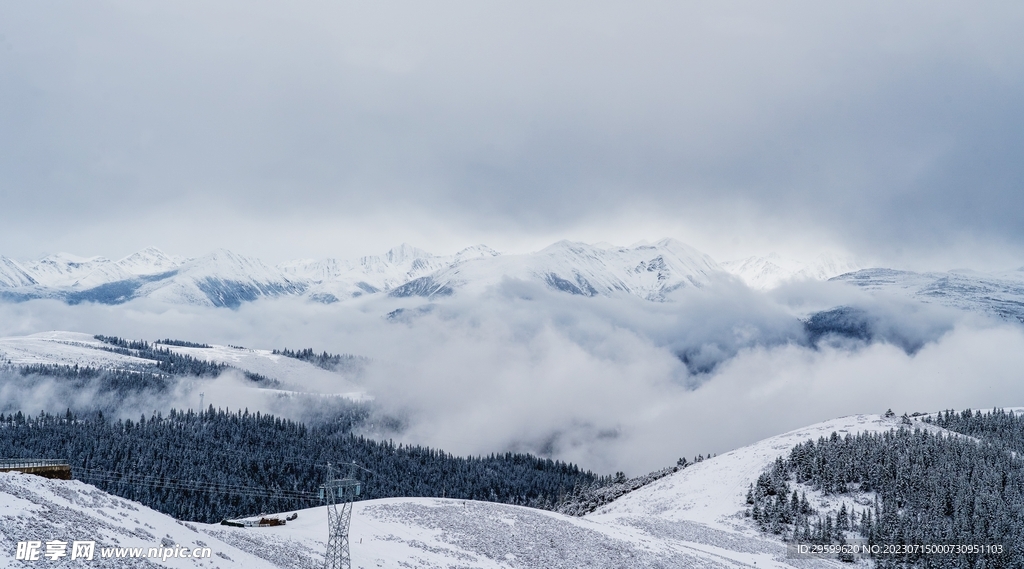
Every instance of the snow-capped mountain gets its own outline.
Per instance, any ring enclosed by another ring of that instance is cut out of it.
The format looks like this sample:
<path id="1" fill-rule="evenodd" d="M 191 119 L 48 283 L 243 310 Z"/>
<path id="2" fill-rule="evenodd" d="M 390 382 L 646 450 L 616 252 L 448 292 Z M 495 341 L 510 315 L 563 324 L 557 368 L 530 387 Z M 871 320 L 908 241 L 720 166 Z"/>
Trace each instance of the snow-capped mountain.
<path id="1" fill-rule="evenodd" d="M 808 263 L 785 258 L 775 253 L 762 257 L 755 256 L 742 259 L 724 262 L 721 265 L 723 269 L 737 276 L 752 288 L 763 290 L 772 289 L 786 282 L 797 280 L 825 280 L 860 269 L 860 265 L 851 259 L 831 253 L 823 253 Z"/>
<path id="2" fill-rule="evenodd" d="M 831 280 L 852 284 L 871 291 L 902 295 L 924 302 L 931 302 L 964 310 L 987 313 L 998 317 L 1024 323 L 1024 268 L 1012 271 L 989 274 L 972 271 L 957 271 L 922 273 L 877 268 L 862 270 L 837 276 Z"/>
<path id="3" fill-rule="evenodd" d="M 670 300 L 673 291 L 708 287 L 721 277 L 738 276 L 752 288 L 766 290 L 792 280 L 830 280 L 854 284 L 870 290 L 898 291 L 919 300 L 1024 320 L 1024 269 L 990 274 L 967 271 L 920 273 L 877 268 L 860 270 L 854 260 L 824 253 L 808 264 L 773 255 L 718 264 L 706 254 L 671 238 L 651 244 L 645 243 L 628 247 L 561 241 L 536 252 L 523 254 L 502 254 L 481 244 L 450 255 L 435 255 L 405 244 L 378 256 L 367 256 L 354 260 L 334 259 L 289 261 L 273 267 L 257 259 L 221 249 L 196 259 L 175 258 L 152 247 L 114 262 L 102 257 L 84 258 L 62 253 L 23 264 L 0 256 L 0 299 L 15 302 L 47 297 L 75 304 L 86 302 L 118 304 L 145 297 L 165 303 L 232 308 L 264 297 L 295 296 L 322 303 L 344 302 L 366 297 L 427 298 L 479 293 L 508 280 L 524 281 L 566 293 L 584 296 L 629 295 L 652 301 Z"/>
<path id="4" fill-rule="evenodd" d="M 667 294 L 680 288 L 700 288 L 709 285 L 714 277 L 723 273 L 722 269 L 708 256 L 676 240 L 666 239 L 654 244 L 609 248 L 568 241 L 561 241 L 533 254 L 480 257 L 472 261 L 455 264 L 448 269 L 411 282 L 391 292 L 396 296 L 424 296 L 449 294 L 460 289 L 481 289 L 509 278 L 543 283 L 563 292 L 586 296 L 628 294 L 651 300 L 664 300 Z"/>
<path id="5" fill-rule="evenodd" d="M 664 300 L 673 290 L 708 286 L 716 275 L 725 274 L 712 258 L 678 241 L 669 239 L 630 247 L 602 246 L 563 241 L 531 254 L 501 254 L 481 244 L 450 255 L 434 255 L 404 243 L 381 256 L 366 256 L 354 261 L 335 259 L 289 261 L 274 268 L 257 259 L 221 250 L 196 259 L 182 260 L 150 248 L 115 262 L 102 257 L 81 258 L 66 254 L 53 255 L 22 267 L 13 261 L 3 264 L 0 298 L 17 301 L 52 297 L 74 304 L 85 302 L 116 304 L 142 297 L 174 304 L 235 307 L 258 298 L 302 294 L 312 301 L 329 303 L 375 294 L 397 297 L 438 297 L 465 291 L 478 292 L 508 279 L 529 281 L 567 293 L 588 296 L 629 294 L 650 300 Z"/>
<path id="6" fill-rule="evenodd" d="M 133 275 L 151 275 L 163 273 L 173 270 L 185 263 L 186 259 L 174 256 L 170 256 L 155 247 L 151 247 L 142 251 L 134 253 L 116 262 L 120 268 Z"/>
<path id="7" fill-rule="evenodd" d="M 57 253 L 36 261 L 28 262 L 23 265 L 37 282 L 48 287 L 69 287 L 98 269 L 102 269 L 114 264 L 109 259 L 97 256 L 93 257 L 81 257 L 66 253 Z"/>
<path id="8" fill-rule="evenodd" d="M 80 258 L 65 254 L 54 255 L 26 266 L 26 274 L 39 284 L 8 286 L 0 290 L 0 298 L 17 301 L 39 298 L 56 298 L 72 304 L 91 302 L 106 304 L 120 304 L 136 298 L 150 298 L 173 304 L 186 304 L 203 306 L 236 307 L 242 303 L 269 296 L 302 294 L 308 286 L 304 281 L 294 279 L 256 259 L 221 249 L 197 259 L 182 261 L 151 248 L 114 262 L 101 257 Z"/>
<path id="9" fill-rule="evenodd" d="M 155 248 L 148 248 L 117 261 L 98 256 L 85 258 L 66 253 L 58 253 L 33 262 L 26 263 L 23 270 L 35 283 L 9 284 L 5 286 L 25 286 L 36 283 L 53 288 L 64 287 L 86 289 L 139 276 L 159 274 L 171 271 L 182 264 L 182 259 L 169 256 Z"/>
<path id="10" fill-rule="evenodd" d="M 144 284 L 136 291 L 135 296 L 151 298 L 174 304 L 187 304 L 226 307 L 237 307 L 243 302 L 252 301 L 258 298 L 291 294 L 300 294 L 306 290 L 306 284 L 301 281 L 291 279 L 278 269 L 269 266 L 258 259 L 244 256 L 221 249 L 210 254 L 187 262 L 172 272 Z"/>
<path id="11" fill-rule="evenodd" d="M 306 281 L 312 285 L 310 296 L 317 300 L 328 302 L 380 292 L 388 292 L 409 282 L 473 259 L 498 256 L 497 252 L 483 245 L 471 247 L 449 256 L 438 256 L 405 244 L 390 250 L 383 256 L 366 256 L 354 261 L 334 259 L 316 260 L 300 260 L 283 263 L 277 267 L 291 277 Z"/>

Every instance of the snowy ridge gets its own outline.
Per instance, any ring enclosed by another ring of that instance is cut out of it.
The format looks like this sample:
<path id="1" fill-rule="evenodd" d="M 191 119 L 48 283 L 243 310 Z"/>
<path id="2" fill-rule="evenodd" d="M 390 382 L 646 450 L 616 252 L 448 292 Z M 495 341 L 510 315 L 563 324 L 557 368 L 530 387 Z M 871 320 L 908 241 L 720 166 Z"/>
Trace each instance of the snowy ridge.
<path id="1" fill-rule="evenodd" d="M 206 348 L 193 348 L 153 343 L 159 348 L 213 363 L 225 364 L 235 369 L 260 375 L 279 382 L 280 389 L 270 389 L 253 386 L 247 388 L 255 391 L 282 396 L 299 395 L 322 395 L 337 396 L 356 401 L 364 401 L 372 398 L 353 383 L 351 376 L 359 370 L 349 370 L 346 374 L 326 370 L 301 360 L 273 353 L 269 350 L 258 350 L 216 345 Z M 59 331 L 53 331 L 24 336 L 0 337 L 0 366 L 59 365 L 114 369 L 143 370 L 157 364 L 151 360 L 107 351 L 110 346 L 89 334 Z"/>
<path id="2" fill-rule="evenodd" d="M 58 253 L 24 264 L 24 271 L 37 283 L 51 287 L 72 287 L 87 288 L 139 276 L 154 275 L 171 271 L 184 263 L 183 259 L 169 256 L 158 249 L 152 247 L 128 256 L 115 262 L 103 257 L 81 257 L 66 253 Z"/>
<path id="3" fill-rule="evenodd" d="M 78 281 L 86 277 L 94 271 L 113 265 L 110 260 L 102 257 L 81 257 L 66 253 L 58 253 L 23 265 L 36 281 L 43 285 L 51 287 L 72 286 Z"/>
<path id="4" fill-rule="evenodd" d="M 848 283 L 872 291 L 905 296 L 924 302 L 929 302 L 964 310 L 987 313 L 1005 319 L 1024 323 L 1024 271 L 1020 270 L 991 274 L 980 273 L 973 271 L 953 271 L 942 273 L 920 273 L 887 269 L 867 269 L 834 277 L 833 281 Z"/>

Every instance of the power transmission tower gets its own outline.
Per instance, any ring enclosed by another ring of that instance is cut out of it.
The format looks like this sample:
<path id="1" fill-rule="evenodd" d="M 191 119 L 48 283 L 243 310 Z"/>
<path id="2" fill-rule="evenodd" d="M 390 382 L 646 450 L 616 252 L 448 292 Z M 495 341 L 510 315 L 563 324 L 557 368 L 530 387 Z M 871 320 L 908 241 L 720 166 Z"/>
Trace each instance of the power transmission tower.
<path id="1" fill-rule="evenodd" d="M 328 505 L 329 529 L 329 539 L 325 556 L 324 569 L 351 569 L 351 564 L 349 548 L 349 528 L 352 510 L 352 502 L 361 492 L 361 483 L 355 477 L 356 464 L 350 465 L 348 476 L 344 478 L 335 478 L 333 466 L 329 462 L 327 468 L 328 472 L 326 482 L 320 486 L 319 492 L 320 498 Z"/>

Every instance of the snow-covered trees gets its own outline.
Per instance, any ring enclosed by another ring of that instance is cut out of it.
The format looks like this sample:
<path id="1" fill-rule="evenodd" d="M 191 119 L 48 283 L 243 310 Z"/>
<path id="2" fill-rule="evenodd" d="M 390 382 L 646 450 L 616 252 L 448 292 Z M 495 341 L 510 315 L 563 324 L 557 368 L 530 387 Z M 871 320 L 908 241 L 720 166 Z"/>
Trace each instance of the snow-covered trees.
<path id="1" fill-rule="evenodd" d="M 912 548 L 893 555 L 875 555 L 879 567 L 1024 567 L 1024 551 L 1015 545 L 1024 541 L 1024 461 L 1007 449 L 1024 445 L 1022 422 L 1005 413 L 982 414 L 943 414 L 933 422 L 970 432 L 980 441 L 924 430 L 903 428 L 886 432 L 840 436 L 836 433 L 795 446 L 787 457 L 778 459 L 749 490 L 750 513 L 763 530 L 810 542 L 841 544 L 847 532 L 856 532 L 870 544 L 893 545 L 962 544 L 1003 547 L 1001 554 L 984 549 L 978 554 L 933 554 Z M 875 495 L 874 504 L 863 508 L 847 508 L 844 502 L 837 512 L 818 513 L 797 504 L 795 491 L 787 501 L 786 497 L 792 483 L 812 488 L 826 495 Z"/>
<path id="2" fill-rule="evenodd" d="M 90 469 L 149 477 L 153 480 L 195 481 L 265 489 L 314 492 L 324 476 L 316 464 L 356 462 L 377 474 L 366 479 L 363 499 L 404 496 L 427 496 L 485 500 L 549 508 L 569 489 L 595 481 L 598 477 L 571 464 L 513 452 L 479 457 L 457 457 L 436 449 L 370 440 L 351 433 L 357 419 L 307 425 L 264 414 L 218 410 L 211 408 L 201 413 L 172 411 L 166 416 L 157 414 L 137 420 L 109 421 L 99 414 L 80 417 L 71 414 L 27 416 L 21 412 L 0 416 L 0 457 L 49 457 L 69 460 L 73 469 Z M 284 497 L 269 499 L 254 496 L 167 489 L 158 485 L 96 480 L 96 486 L 185 520 L 207 521 L 268 511 L 282 511 L 315 505 Z"/>

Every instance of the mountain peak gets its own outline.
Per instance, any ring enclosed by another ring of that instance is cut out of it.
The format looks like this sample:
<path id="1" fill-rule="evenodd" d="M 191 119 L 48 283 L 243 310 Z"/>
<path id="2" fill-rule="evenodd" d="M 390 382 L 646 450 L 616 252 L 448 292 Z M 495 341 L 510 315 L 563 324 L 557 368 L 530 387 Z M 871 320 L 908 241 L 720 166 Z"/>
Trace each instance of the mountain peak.
<path id="1" fill-rule="evenodd" d="M 421 249 L 412 246 L 406 243 L 403 243 L 397 247 L 391 249 L 386 253 L 385 257 L 388 263 L 395 264 L 399 264 L 416 259 L 433 257 L 433 255 Z"/>
<path id="2" fill-rule="evenodd" d="M 180 258 L 172 257 L 155 247 L 149 247 L 141 251 L 132 254 L 119 260 L 116 264 L 129 273 L 135 275 L 146 275 L 157 274 L 173 270 L 179 266 L 184 262 Z"/>

